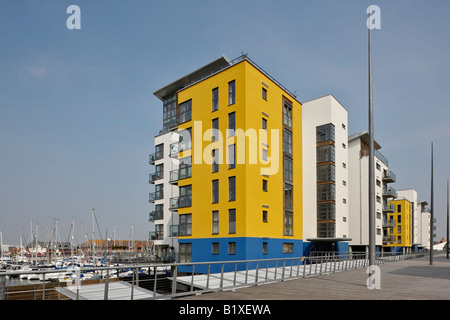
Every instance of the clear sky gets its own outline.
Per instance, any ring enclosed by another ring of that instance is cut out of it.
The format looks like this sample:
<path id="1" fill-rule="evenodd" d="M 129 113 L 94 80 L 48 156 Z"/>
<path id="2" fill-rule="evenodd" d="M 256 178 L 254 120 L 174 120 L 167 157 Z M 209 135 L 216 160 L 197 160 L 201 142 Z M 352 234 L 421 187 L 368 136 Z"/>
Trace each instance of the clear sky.
<path id="1" fill-rule="evenodd" d="M 39 225 L 40 240 L 44 240 L 57 217 L 61 241 L 66 241 L 73 218 L 76 225 L 75 236 L 79 239 L 84 234 L 91 234 L 91 211 L 94 207 L 100 231 L 112 237 L 113 225 L 117 228 L 116 239 L 128 239 L 134 224 L 134 238 L 146 239 L 153 225 L 148 222 L 148 193 L 154 189 L 148 182 L 148 174 L 154 169 L 148 163 L 148 154 L 154 152 L 153 138 L 162 127 L 162 103 L 152 94 L 156 90 L 224 54 L 234 59 L 243 52 L 291 91 L 296 92 L 301 102 L 331 93 L 348 109 L 349 133 L 368 130 L 367 47 L 366 8 L 374 3 L 381 8 L 381 30 L 373 30 L 373 62 L 375 137 L 397 177 L 396 189 L 416 188 L 420 200 L 430 200 L 430 167 L 431 141 L 434 145 L 436 240 L 445 236 L 446 198 L 446 183 L 450 176 L 450 109 L 448 105 L 450 36 L 450 3 L 446 0 L 397 0 L 393 1 L 335 0 L 302 1 L 272 0 L 146 0 L 119 1 L 115 0 L 0 0 L 0 226 L 4 243 L 18 244 L 20 236 L 29 239 L 31 226 Z M 66 25 L 68 5 L 79 5 L 81 12 L 81 30 L 69 30 Z"/>

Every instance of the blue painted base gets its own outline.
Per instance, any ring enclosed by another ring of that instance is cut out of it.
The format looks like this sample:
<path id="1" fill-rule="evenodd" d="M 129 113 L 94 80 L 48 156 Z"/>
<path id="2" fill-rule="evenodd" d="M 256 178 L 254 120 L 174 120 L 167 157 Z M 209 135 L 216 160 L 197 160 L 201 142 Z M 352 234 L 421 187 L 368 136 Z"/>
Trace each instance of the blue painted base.
<path id="1" fill-rule="evenodd" d="M 232 238 L 216 238 L 194 239 L 178 239 L 179 244 L 186 243 L 192 243 L 192 262 L 206 262 L 246 260 L 254 260 L 284 258 L 290 258 L 301 257 L 303 253 L 303 241 L 296 239 L 269 239 L 245 237 L 234 237 Z M 224 265 L 224 272 L 239 270 L 245 270 L 246 266 L 244 263 L 230 263 Z M 197 265 L 194 272 L 203 273 L 208 272 L 208 265 Z M 221 272 L 222 264 L 212 264 L 210 267 L 210 272 Z M 178 268 L 182 272 L 191 272 L 191 265 Z M 213 247 L 213 243 L 218 243 L 218 253 L 212 253 Z M 283 252 L 287 244 L 292 246 L 292 251 L 288 252 Z M 229 243 L 235 243 L 235 252 L 229 252 L 230 247 L 234 246 Z M 256 268 L 256 263 L 250 263 L 249 269 Z M 275 266 L 275 260 L 268 265 Z M 265 263 L 262 267 L 266 267 Z"/>

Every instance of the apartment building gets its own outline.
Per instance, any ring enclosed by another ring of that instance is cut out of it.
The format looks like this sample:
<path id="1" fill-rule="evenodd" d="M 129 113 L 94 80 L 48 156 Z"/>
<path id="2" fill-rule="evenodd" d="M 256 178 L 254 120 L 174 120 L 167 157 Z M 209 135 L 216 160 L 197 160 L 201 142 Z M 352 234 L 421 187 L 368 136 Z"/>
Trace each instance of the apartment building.
<path id="1" fill-rule="evenodd" d="M 390 250 L 386 251 L 395 252 L 411 252 L 413 240 L 412 239 L 413 205 L 411 202 L 406 199 L 395 199 L 387 202 L 394 207 L 394 211 L 388 214 L 387 218 L 391 223 L 385 234 L 387 241 L 383 241 L 383 247 Z"/>
<path id="2" fill-rule="evenodd" d="M 302 107 L 303 155 L 303 188 L 304 192 L 303 205 L 303 233 L 305 241 L 303 254 L 308 255 L 310 251 L 348 251 L 349 236 L 349 201 L 348 148 L 348 116 L 347 111 L 332 94 L 305 102 Z"/>
<path id="3" fill-rule="evenodd" d="M 168 214 L 171 218 L 155 220 L 155 234 L 157 222 L 164 231 L 177 229 L 177 239 L 180 262 L 218 261 L 299 256 L 303 255 L 302 200 L 302 106 L 295 96 L 247 57 L 243 55 L 233 61 L 223 56 L 154 92 L 163 103 L 163 133 L 155 139 L 155 143 L 165 144 L 163 158 L 154 161 L 155 166 L 164 163 L 164 176 L 159 184 L 155 180 L 155 207 L 162 203 L 164 215 Z M 165 232 L 161 237 L 161 246 L 174 243 Z M 171 149 L 167 150 L 167 145 L 174 145 Z M 172 141 L 178 134 L 178 141 Z M 169 178 L 165 175 L 170 169 Z"/>
<path id="4" fill-rule="evenodd" d="M 397 190 L 397 199 L 406 199 L 411 203 L 412 207 L 412 211 L 411 230 L 410 229 L 412 239 L 411 250 L 415 251 L 422 246 L 419 240 L 420 226 L 421 228 L 420 219 L 420 210 L 418 202 L 418 195 L 416 189 L 403 189 L 401 190 Z"/>
<path id="5" fill-rule="evenodd" d="M 418 239 L 419 249 L 423 248 L 430 249 L 431 234 L 430 236 L 431 220 L 431 214 L 427 205 L 429 204 L 425 201 L 418 201 L 418 216 L 419 214 L 418 221 L 419 226 Z"/>
<path id="6" fill-rule="evenodd" d="M 349 178 L 349 236 L 351 239 L 349 246 L 352 251 L 368 251 L 369 241 L 369 136 L 367 132 L 362 132 L 349 136 L 348 141 L 349 147 L 348 152 L 349 164 L 348 162 Z M 379 150 L 381 147 L 375 140 L 374 144 L 375 150 L 374 158 L 375 170 L 374 184 L 375 196 L 375 245 L 377 251 L 382 251 L 384 229 L 391 227 L 382 223 L 388 221 L 387 215 L 395 209 L 389 205 L 389 200 L 396 198 L 397 194 L 396 190 L 388 184 L 396 181 L 396 176 L 389 168 L 389 164 L 387 158 L 382 155 Z"/>

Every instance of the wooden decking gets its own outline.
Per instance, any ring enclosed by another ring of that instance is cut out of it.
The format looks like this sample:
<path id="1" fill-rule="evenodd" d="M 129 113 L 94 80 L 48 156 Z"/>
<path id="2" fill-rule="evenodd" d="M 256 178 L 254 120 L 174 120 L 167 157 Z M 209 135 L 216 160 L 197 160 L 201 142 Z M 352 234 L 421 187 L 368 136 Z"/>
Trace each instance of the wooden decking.
<path id="1" fill-rule="evenodd" d="M 447 260 L 445 254 L 435 254 L 432 266 L 428 257 L 383 264 L 379 266 L 380 270 L 380 289 L 368 289 L 366 283 L 368 276 L 366 268 L 323 275 L 307 278 L 254 286 L 235 290 L 202 294 L 202 295 L 182 297 L 176 300 L 450 300 L 450 260 Z"/>

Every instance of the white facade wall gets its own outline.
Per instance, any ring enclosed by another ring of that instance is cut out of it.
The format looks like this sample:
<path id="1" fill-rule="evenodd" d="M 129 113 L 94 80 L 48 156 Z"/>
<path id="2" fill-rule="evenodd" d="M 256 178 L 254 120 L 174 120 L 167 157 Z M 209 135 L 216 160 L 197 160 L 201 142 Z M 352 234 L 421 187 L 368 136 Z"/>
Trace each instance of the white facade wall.
<path id="1" fill-rule="evenodd" d="M 349 235 L 351 239 L 350 246 L 369 246 L 369 159 L 368 152 L 363 152 L 363 139 L 368 136 L 366 132 L 361 134 L 353 135 L 349 137 L 349 164 L 348 168 L 349 180 Z M 375 246 L 382 246 L 383 232 L 383 174 L 384 170 L 389 170 L 388 165 L 375 155 L 374 160 L 375 167 L 374 171 L 375 211 Z"/>
<path id="2" fill-rule="evenodd" d="M 164 158 L 155 161 L 155 167 L 159 164 L 164 164 L 164 175 L 163 179 L 156 180 L 155 185 L 164 184 L 164 195 L 163 199 L 155 200 L 155 206 L 158 204 L 163 204 L 164 219 L 159 219 L 154 221 L 155 226 L 162 224 L 164 232 L 163 239 L 154 240 L 154 246 L 160 246 L 164 245 L 174 247 L 175 252 L 178 252 L 178 244 L 177 237 L 170 236 L 170 225 L 178 225 L 178 212 L 170 210 L 170 198 L 179 196 L 178 185 L 173 185 L 169 183 L 170 179 L 170 171 L 178 169 L 178 159 L 170 156 L 171 150 L 171 144 L 178 142 L 179 136 L 176 131 L 170 131 L 157 136 L 154 139 L 155 146 L 164 143 Z"/>
<path id="3" fill-rule="evenodd" d="M 347 168 L 348 158 L 348 120 L 347 111 L 331 94 L 326 96 L 302 103 L 302 134 L 303 156 L 303 234 L 305 239 L 317 238 L 317 200 L 316 163 L 316 127 L 324 124 L 333 123 L 335 127 L 335 169 L 336 191 L 336 238 L 348 238 L 348 172 Z"/>

